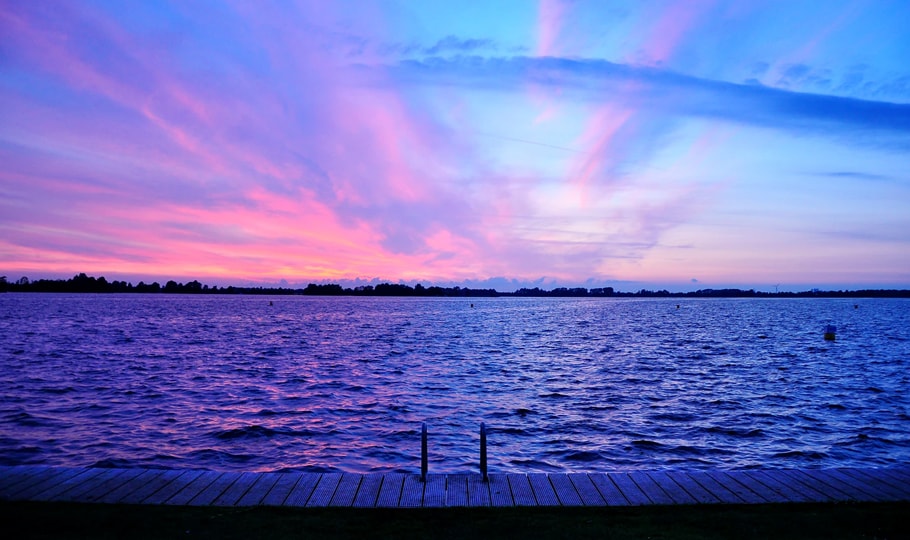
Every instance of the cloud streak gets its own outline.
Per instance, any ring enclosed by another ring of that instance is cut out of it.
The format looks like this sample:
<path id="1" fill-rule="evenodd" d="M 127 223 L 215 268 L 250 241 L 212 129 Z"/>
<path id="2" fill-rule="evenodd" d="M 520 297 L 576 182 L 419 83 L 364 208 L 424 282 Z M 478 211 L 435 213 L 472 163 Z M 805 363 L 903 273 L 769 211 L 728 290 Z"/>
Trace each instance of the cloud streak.
<path id="1" fill-rule="evenodd" d="M 228 3 L 204 12 L 195 5 L 147 5 L 131 10 L 105 5 L 9 3 L 0 8 L 0 257 L 2 273 L 64 274 L 83 272 L 192 279 L 338 280 L 382 278 L 439 282 L 601 284 L 638 280 L 689 283 L 692 275 L 746 281 L 782 279 L 744 267 L 722 276 L 703 267 L 737 268 L 731 255 L 742 248 L 720 232 L 733 227 L 790 242 L 789 229 L 767 218 L 779 200 L 804 200 L 817 191 L 805 179 L 824 178 L 849 200 L 851 186 L 862 181 L 878 186 L 866 197 L 893 226 L 906 223 L 892 203 L 905 195 L 910 105 L 736 83 L 689 74 L 675 67 L 719 7 L 708 3 L 691 12 L 682 4 L 623 17 L 623 36 L 658 36 L 636 48 L 648 65 L 629 64 L 626 50 L 612 58 L 585 55 L 585 44 L 597 41 L 570 26 L 590 14 L 585 3 L 544 2 L 521 29 L 458 25 L 433 12 L 408 14 L 382 3 L 363 7 L 369 13 L 346 13 L 344 6 L 305 2 L 296 5 Z M 820 61 L 809 56 L 789 74 L 793 88 L 802 86 Z M 857 225 L 850 238 L 893 237 L 870 218 Z M 882 275 L 900 274 L 889 257 Z M 831 194 L 822 207 L 841 208 Z"/>

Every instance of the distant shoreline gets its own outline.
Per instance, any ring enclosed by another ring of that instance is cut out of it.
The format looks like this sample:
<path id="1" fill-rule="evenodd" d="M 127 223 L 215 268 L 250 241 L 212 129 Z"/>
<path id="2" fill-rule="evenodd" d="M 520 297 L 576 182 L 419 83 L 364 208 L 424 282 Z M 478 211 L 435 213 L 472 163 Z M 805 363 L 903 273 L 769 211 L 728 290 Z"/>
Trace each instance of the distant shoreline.
<path id="1" fill-rule="evenodd" d="M 617 291 L 610 287 L 588 289 L 559 287 L 549 290 L 523 288 L 513 292 L 501 292 L 494 289 L 476 289 L 457 287 L 444 287 L 385 283 L 349 288 L 345 288 L 338 284 L 310 284 L 305 288 L 237 287 L 233 286 L 223 287 L 204 285 L 195 280 L 184 284 L 171 280 L 163 286 L 156 282 L 149 284 L 140 281 L 137 285 L 123 281 L 108 281 L 103 277 L 95 278 L 82 273 L 68 280 L 30 280 L 23 278 L 13 283 L 0 278 L 0 292 L 117 293 L 203 294 L 216 295 L 294 295 L 317 296 L 426 297 L 546 297 L 601 298 L 605 297 L 670 298 L 910 298 L 910 290 L 902 289 L 823 290 L 815 289 L 798 292 L 764 292 L 751 289 L 705 289 L 688 292 L 657 291 L 644 289 L 634 292 Z"/>

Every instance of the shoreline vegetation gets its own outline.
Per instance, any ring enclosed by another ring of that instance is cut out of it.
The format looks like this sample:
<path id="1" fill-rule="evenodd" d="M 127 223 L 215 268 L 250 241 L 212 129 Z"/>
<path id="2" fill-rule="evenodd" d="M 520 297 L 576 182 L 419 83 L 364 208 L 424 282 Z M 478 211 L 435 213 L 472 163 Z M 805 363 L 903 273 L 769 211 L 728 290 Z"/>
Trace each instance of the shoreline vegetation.
<path id="1" fill-rule="evenodd" d="M 196 280 L 186 283 L 179 283 L 171 279 L 163 286 L 156 282 L 149 284 L 140 281 L 137 285 L 124 281 L 108 281 L 102 276 L 97 278 L 81 273 L 68 280 L 60 279 L 55 280 L 41 279 L 32 281 L 25 277 L 13 282 L 7 280 L 6 276 L 0 276 L 0 292 L 110 293 L 214 294 L 231 295 L 293 295 L 338 296 L 461 297 L 651 297 L 686 298 L 910 298 L 910 290 L 902 289 L 823 290 L 815 289 L 799 292 L 768 292 L 738 289 L 704 289 L 687 292 L 656 291 L 644 289 L 634 292 L 615 291 L 613 287 L 593 288 L 569 288 L 561 287 L 548 290 L 537 288 L 522 288 L 512 292 L 501 292 L 494 289 L 477 289 L 456 287 L 446 287 L 385 283 L 346 288 L 338 284 L 321 284 L 309 283 L 306 288 L 213 286 L 205 285 Z"/>
<path id="2" fill-rule="evenodd" d="M 464 508 L 404 510 L 337 508 L 315 508 L 295 509 L 272 507 L 225 508 L 21 502 L 0 502 L 0 516 L 10 530 L 18 530 L 15 537 L 36 539 L 117 538 L 153 539 L 164 538 L 272 539 L 415 538 L 473 538 L 534 539 L 567 538 L 630 539 L 651 538 L 667 540 L 722 539 L 888 539 L 908 538 L 910 527 L 905 517 L 909 506 L 907 502 L 753 505 L 715 505 L 593 508 L 589 507 L 557 508 Z"/>

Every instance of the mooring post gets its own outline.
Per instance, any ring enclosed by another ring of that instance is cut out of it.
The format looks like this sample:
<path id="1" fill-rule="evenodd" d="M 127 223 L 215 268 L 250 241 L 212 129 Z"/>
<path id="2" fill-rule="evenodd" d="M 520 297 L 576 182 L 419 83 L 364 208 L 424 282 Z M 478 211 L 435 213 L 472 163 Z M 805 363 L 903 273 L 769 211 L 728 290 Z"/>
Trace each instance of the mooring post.
<path id="1" fill-rule="evenodd" d="M 428 470 L 428 461 L 427 438 L 427 427 L 426 422 L 422 423 L 421 436 L 421 481 L 425 483 Z"/>
<path id="2" fill-rule="evenodd" d="M 487 463 L 486 434 L 485 424 L 481 421 L 480 428 L 480 468 L 482 476 L 484 482 L 488 482 Z"/>

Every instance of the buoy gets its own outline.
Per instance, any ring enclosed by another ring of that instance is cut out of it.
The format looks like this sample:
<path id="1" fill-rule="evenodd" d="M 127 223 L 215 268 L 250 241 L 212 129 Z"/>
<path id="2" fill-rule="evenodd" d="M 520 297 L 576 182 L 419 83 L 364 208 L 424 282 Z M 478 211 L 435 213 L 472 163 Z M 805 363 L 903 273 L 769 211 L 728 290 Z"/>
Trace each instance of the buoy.
<path id="1" fill-rule="evenodd" d="M 824 336 L 824 340 L 834 341 L 836 333 L 836 327 L 832 325 L 827 325 L 825 329 Z"/>
<path id="2" fill-rule="evenodd" d="M 859 305 L 858 307 L 858 304 L 854 304 L 854 309 L 858 309 Z"/>

